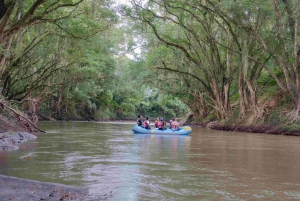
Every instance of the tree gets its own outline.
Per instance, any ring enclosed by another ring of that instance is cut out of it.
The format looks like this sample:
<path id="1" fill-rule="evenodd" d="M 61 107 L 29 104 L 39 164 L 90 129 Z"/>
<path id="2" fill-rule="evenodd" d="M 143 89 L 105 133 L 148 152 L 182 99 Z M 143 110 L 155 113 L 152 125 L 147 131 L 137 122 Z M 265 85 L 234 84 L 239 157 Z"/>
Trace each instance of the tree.
<path id="1" fill-rule="evenodd" d="M 38 24 L 48 22 L 54 22 L 57 20 L 65 18 L 71 15 L 72 11 L 71 9 L 66 15 L 62 16 L 58 16 L 53 13 L 63 8 L 67 7 L 72 8 L 80 4 L 83 0 L 74 1 L 72 0 L 38 0 L 27 2 L 16 0 L 12 0 L 8 1 L 2 1 L 0 4 L 2 8 L 0 16 L 0 44 L 4 50 L 0 55 L 0 76 L 5 69 L 6 62 L 14 35 L 19 32 L 23 28 L 28 27 L 34 24 Z"/>
<path id="2" fill-rule="evenodd" d="M 124 8 L 124 13 L 133 19 L 138 20 L 148 26 L 159 41 L 179 52 L 183 56 L 183 62 L 177 60 L 172 64 L 167 60 L 161 60 L 160 66 L 155 69 L 164 70 L 184 75 L 188 75 L 191 79 L 195 79 L 203 88 L 210 100 L 212 106 L 220 119 L 226 119 L 230 114 L 230 88 L 233 78 L 233 74 L 235 66 L 231 66 L 229 62 L 227 62 L 230 55 L 226 48 L 218 44 L 218 41 L 226 40 L 230 47 L 231 43 L 227 40 L 228 35 L 223 27 L 217 26 L 220 24 L 219 19 L 214 17 L 213 13 L 208 13 L 204 8 L 195 8 L 194 6 L 182 1 L 150 1 L 145 6 L 134 1 L 134 9 Z M 179 62 L 182 65 L 172 65 Z"/>
<path id="3" fill-rule="evenodd" d="M 225 8 L 222 4 L 209 0 L 207 0 L 208 8 L 218 15 L 221 16 L 231 22 L 240 29 L 247 33 L 260 44 L 264 51 L 268 53 L 271 59 L 275 61 L 277 65 L 281 70 L 284 76 L 283 80 L 278 77 L 266 64 L 265 62 L 252 57 L 249 54 L 248 58 L 264 67 L 264 68 L 276 81 L 281 90 L 288 93 L 294 103 L 294 109 L 289 115 L 292 122 L 298 120 L 298 118 L 300 107 L 300 94 L 299 61 L 299 33 L 300 31 L 299 26 L 300 6 L 298 1 L 275 0 L 268 2 L 258 0 L 254 2 L 257 5 L 264 5 L 257 8 L 255 13 L 264 12 L 269 14 L 269 18 L 266 18 L 264 29 L 257 29 L 257 27 L 247 21 L 240 20 L 229 14 L 228 9 L 222 9 Z M 255 19 L 261 16 L 260 15 L 253 15 L 252 18 L 255 22 L 259 20 Z M 241 1 L 241 5 L 249 2 L 247 1 Z M 230 1 L 221 1 L 224 2 L 232 2 Z"/>
<path id="4" fill-rule="evenodd" d="M 85 83 L 92 78 L 98 85 L 103 84 L 105 75 L 107 80 L 110 79 L 107 72 L 113 73 L 113 63 L 109 49 L 112 46 L 105 42 L 105 36 L 104 31 L 108 29 L 110 25 L 116 22 L 116 17 L 110 9 L 106 1 L 89 2 L 75 1 L 44 1 L 26 2 L 12 1 L 16 7 L 10 7 L 15 13 L 19 13 L 19 18 L 14 18 L 12 14 L 2 34 L 10 35 L 11 41 L 5 41 L 9 46 L 5 51 L 10 53 L 1 57 L 5 65 L 1 70 L 1 79 L 0 84 L 1 93 L 9 100 L 14 100 L 19 101 L 35 99 L 41 105 L 50 100 L 54 100 L 55 110 L 54 114 L 61 112 L 62 105 L 67 105 L 69 99 L 66 88 L 72 89 L 72 85 L 80 83 Z M 7 30 L 12 30 L 16 23 L 20 23 L 20 28 L 10 32 Z M 27 19 L 23 18 L 31 12 Z M 2 20 L 7 19 L 3 16 Z"/>

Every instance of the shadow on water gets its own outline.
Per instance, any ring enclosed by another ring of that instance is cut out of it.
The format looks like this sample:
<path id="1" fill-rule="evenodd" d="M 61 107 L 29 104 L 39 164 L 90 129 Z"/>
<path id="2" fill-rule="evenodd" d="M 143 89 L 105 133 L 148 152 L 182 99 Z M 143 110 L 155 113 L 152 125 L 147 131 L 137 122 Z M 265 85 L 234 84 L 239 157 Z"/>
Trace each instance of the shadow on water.
<path id="1" fill-rule="evenodd" d="M 125 123 L 67 122 L 42 122 L 40 127 L 48 133 L 40 134 L 38 140 L 26 142 L 19 151 L 5 152 L 0 152 L 0 174 L 28 179 L 66 184 L 84 187 L 89 190 L 89 195 L 85 200 L 229 200 L 300 200 L 300 194 L 300 153 L 299 138 L 294 137 L 224 132 L 194 128 L 191 136 L 138 135 L 133 134 L 131 124 Z"/>

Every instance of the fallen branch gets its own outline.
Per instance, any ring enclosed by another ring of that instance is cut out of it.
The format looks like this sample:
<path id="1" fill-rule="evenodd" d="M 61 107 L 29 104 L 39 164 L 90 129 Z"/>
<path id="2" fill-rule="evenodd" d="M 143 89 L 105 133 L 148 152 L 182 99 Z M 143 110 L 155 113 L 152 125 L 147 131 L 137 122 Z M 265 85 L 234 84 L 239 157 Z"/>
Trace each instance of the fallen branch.
<path id="1" fill-rule="evenodd" d="M 41 132 L 46 133 L 46 132 L 40 129 L 31 122 L 31 120 L 30 120 L 26 117 L 19 113 L 17 111 L 10 107 L 6 105 L 4 101 L 0 99 L 0 105 L 5 108 L 6 108 L 14 113 L 17 117 L 21 117 L 26 120 L 26 122 L 33 126 L 34 128 Z"/>

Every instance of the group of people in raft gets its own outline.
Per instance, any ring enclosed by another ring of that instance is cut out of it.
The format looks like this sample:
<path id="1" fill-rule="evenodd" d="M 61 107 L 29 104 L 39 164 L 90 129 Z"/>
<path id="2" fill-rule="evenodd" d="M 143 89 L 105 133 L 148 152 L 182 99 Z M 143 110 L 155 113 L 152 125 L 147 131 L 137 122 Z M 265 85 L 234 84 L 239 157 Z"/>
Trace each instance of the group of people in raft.
<path id="1" fill-rule="evenodd" d="M 146 129 L 151 129 L 150 122 L 150 121 L 149 117 L 146 117 L 146 120 L 143 120 L 143 116 L 142 115 L 138 115 L 137 124 L 142 127 Z M 160 130 L 165 130 L 167 129 L 167 125 L 163 118 L 156 118 L 154 126 Z M 171 118 L 169 125 L 170 129 L 175 130 L 179 130 L 181 128 L 179 122 L 178 123 L 178 118 L 173 118 L 172 120 Z"/>

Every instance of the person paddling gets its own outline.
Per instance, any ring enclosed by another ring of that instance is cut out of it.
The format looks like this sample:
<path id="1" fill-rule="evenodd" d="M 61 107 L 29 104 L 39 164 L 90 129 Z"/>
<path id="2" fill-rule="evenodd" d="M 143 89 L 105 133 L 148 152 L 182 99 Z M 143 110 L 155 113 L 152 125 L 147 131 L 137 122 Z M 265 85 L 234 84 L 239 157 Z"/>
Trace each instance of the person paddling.
<path id="1" fill-rule="evenodd" d="M 170 130 L 172 127 L 172 122 L 176 119 L 174 118 L 170 120 Z"/>
<path id="2" fill-rule="evenodd" d="M 168 128 L 165 128 L 165 123 L 163 119 L 164 118 L 160 118 L 160 121 L 158 123 L 158 129 L 160 130 L 164 130 Z"/>
<path id="3" fill-rule="evenodd" d="M 143 116 L 142 115 L 138 115 L 137 124 L 139 126 L 143 127 Z"/>
<path id="4" fill-rule="evenodd" d="M 155 121 L 155 128 L 158 128 L 158 125 L 159 119 L 158 117 Z"/>
<path id="5" fill-rule="evenodd" d="M 175 118 L 173 122 L 172 120 L 171 129 L 174 130 L 179 130 L 181 128 L 179 122 L 178 123 L 178 118 Z"/>
<path id="6" fill-rule="evenodd" d="M 149 129 L 151 129 L 149 118 L 150 117 L 146 117 L 146 120 L 144 122 L 144 128 Z"/>

